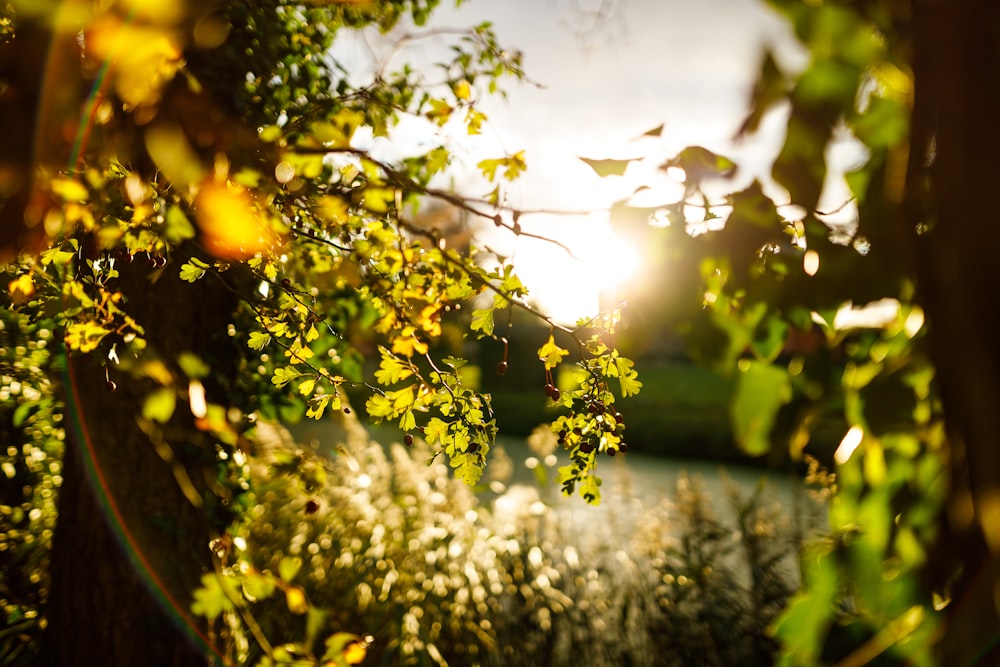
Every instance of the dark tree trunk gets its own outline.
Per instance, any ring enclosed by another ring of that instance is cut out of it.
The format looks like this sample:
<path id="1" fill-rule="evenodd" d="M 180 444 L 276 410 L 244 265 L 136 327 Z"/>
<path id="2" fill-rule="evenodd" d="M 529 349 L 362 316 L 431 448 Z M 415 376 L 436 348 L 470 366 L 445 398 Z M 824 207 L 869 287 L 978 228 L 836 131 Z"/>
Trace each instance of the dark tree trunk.
<path id="1" fill-rule="evenodd" d="M 930 325 L 930 340 L 946 419 L 951 483 L 934 570 L 947 574 L 957 562 L 962 574 L 952 583 L 948 620 L 939 649 L 941 665 L 1000 665 L 1000 614 L 998 610 L 1000 578 L 1000 339 L 997 332 L 997 295 L 1000 291 L 1000 218 L 996 196 L 1000 187 L 1000 23 L 995 0 L 940 0 L 936 2 L 914 2 L 915 105 L 908 189 L 908 225 L 929 229 L 917 238 L 916 270 Z"/>
<path id="2" fill-rule="evenodd" d="M 220 528 L 219 516 L 211 517 L 214 497 L 206 488 L 206 474 L 214 475 L 214 453 L 209 439 L 195 427 L 185 398 L 179 394 L 174 418 L 164 428 L 159 446 L 138 424 L 142 403 L 152 386 L 149 380 L 112 372 L 117 390 L 107 391 L 104 370 L 87 358 L 72 360 L 68 389 L 68 438 L 58 522 L 51 559 L 52 585 L 42 665 L 138 665 L 191 666 L 210 661 L 204 626 L 190 616 L 191 595 L 203 573 L 212 569 L 208 544 Z M 234 297 L 217 282 L 204 280 L 192 286 L 177 279 L 178 267 L 171 262 L 157 276 L 147 268 L 123 271 L 122 283 L 133 315 L 145 326 L 151 352 L 158 353 L 168 367 L 181 351 L 194 352 L 226 378 L 230 347 L 225 332 Z M 183 491 L 177 476 L 187 474 L 206 506 L 196 507 Z"/>

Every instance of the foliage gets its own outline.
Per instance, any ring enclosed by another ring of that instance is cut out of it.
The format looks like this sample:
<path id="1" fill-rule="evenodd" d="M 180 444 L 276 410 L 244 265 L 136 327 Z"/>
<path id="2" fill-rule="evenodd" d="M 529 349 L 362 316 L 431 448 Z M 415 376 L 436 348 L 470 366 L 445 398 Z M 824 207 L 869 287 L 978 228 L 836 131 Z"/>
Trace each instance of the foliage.
<path id="1" fill-rule="evenodd" d="M 882 654 L 892 664 L 932 664 L 934 653 L 929 650 L 948 592 L 923 586 L 945 490 L 944 440 L 941 408 L 933 383 L 935 372 L 928 357 L 923 309 L 917 300 L 914 270 L 897 248 L 907 241 L 892 213 L 902 203 L 913 80 L 905 21 L 896 3 L 801 3 L 776 0 L 772 4 L 788 18 L 811 58 L 802 70 L 787 73 L 770 53 L 764 57 L 742 136 L 756 132 L 766 114 L 782 113 L 787 133 L 771 167 L 773 182 L 741 181 L 735 162 L 704 147 L 690 147 L 660 166 L 665 172 L 684 175 L 685 197 L 660 208 L 639 208 L 622 201 L 612 210 L 613 220 L 650 246 L 670 248 L 667 254 L 684 258 L 688 303 L 670 315 L 697 360 L 731 375 L 735 386 L 729 413 L 735 438 L 747 454 L 797 459 L 815 447 L 810 436 L 819 416 L 841 410 L 846 432 L 835 455 L 839 488 L 830 505 L 832 537 L 805 554 L 805 584 L 774 628 L 783 645 L 780 665 L 811 665 L 843 659 L 862 661 Z M 847 170 L 828 159 L 832 147 L 849 148 L 857 160 Z M 849 201 L 830 204 L 830 185 L 841 179 L 850 190 Z M 876 303 L 890 312 L 877 321 L 857 319 L 858 310 Z M 814 341 L 805 347 L 793 345 L 793 339 Z"/>
<path id="2" fill-rule="evenodd" d="M 399 72 L 383 68 L 366 85 L 354 86 L 337 63 L 321 62 L 339 27 L 375 23 L 383 30 L 392 27 L 407 7 L 418 25 L 431 7 L 401 2 L 356 9 L 337 3 L 309 9 L 275 4 L 228 6 L 225 14 L 190 17 L 218 23 L 220 44 L 186 43 L 171 27 L 183 17 L 151 12 L 147 21 L 165 24 L 141 27 L 112 6 L 86 18 L 94 34 L 84 56 L 117 65 L 111 72 L 109 97 L 96 110 L 88 151 L 65 171 L 40 173 L 38 187 L 50 190 L 54 204 L 44 213 L 52 247 L 37 256 L 26 256 L 17 272 L 26 313 L 53 313 L 69 349 L 106 358 L 149 358 L 143 324 L 135 320 L 119 287 L 120 263 L 144 254 L 154 269 L 174 271 L 197 292 L 198 281 L 220 280 L 241 298 L 242 308 L 229 334 L 248 343 L 244 382 L 252 386 L 252 403 L 238 406 L 245 413 L 259 408 L 265 418 L 301 412 L 314 419 L 343 407 L 346 386 L 365 384 L 370 417 L 395 422 L 404 430 L 430 427 L 433 441 L 463 479 L 474 484 L 482 472 L 495 429 L 488 399 L 462 386 L 459 359 L 438 364 L 428 355 L 447 313 L 489 292 L 490 296 L 472 315 L 469 332 L 492 339 L 495 311 L 525 306 L 526 290 L 502 258 L 495 269 L 484 268 L 485 257 L 444 247 L 434 230 L 421 228 L 405 212 L 420 197 L 441 198 L 520 234 L 520 226 L 503 220 L 527 213 L 500 208 L 500 184 L 483 199 L 461 199 L 428 185 L 450 160 L 443 144 L 395 164 L 376 157 L 365 141 L 391 139 L 391 129 L 404 117 L 438 125 L 458 121 L 473 135 L 485 119 L 473 94 L 481 82 L 491 90 L 502 75 L 520 75 L 519 56 L 499 49 L 486 24 L 460 36 L 453 48 L 454 61 L 439 64 L 449 77 L 445 85 L 424 84 L 407 64 Z M 579 340 L 584 375 L 573 397 L 595 394 L 613 376 L 632 394 L 640 386 L 627 362 L 601 341 L 616 327 L 614 314 L 566 330 Z M 159 35 L 173 60 L 124 56 L 127 45 L 147 38 L 146 29 Z M 524 158 L 517 154 L 479 163 L 485 177 L 517 178 Z M 235 97 L 234 109 L 254 109 L 247 118 L 228 118 L 227 107 L 206 109 L 206 85 Z M 365 378 L 361 363 L 371 342 L 357 331 L 371 331 L 379 346 L 379 371 Z M 191 376 L 164 383 L 164 394 L 184 394 Z M 205 110 L 237 127 L 197 126 Z M 134 84 L 154 65 L 158 74 L 147 87 Z M 573 473 L 571 481 L 594 475 L 590 461 Z M 172 415 L 171 406 L 163 404 L 159 422 Z M 270 390 L 253 378 L 258 375 L 269 377 Z"/>
<path id="3" fill-rule="evenodd" d="M 430 448 L 422 442 L 385 448 L 370 441 L 366 432 L 348 420 L 345 435 L 322 445 L 332 452 L 306 452 L 286 434 L 270 430 L 260 456 L 248 460 L 253 496 L 250 511 L 215 544 L 224 567 L 206 578 L 197 598 L 218 632 L 230 632 L 243 654 L 231 656 L 254 664 L 267 652 L 259 643 L 262 636 L 306 663 L 323 650 L 321 629 L 331 626 L 368 632 L 367 659 L 374 664 L 572 665 L 585 654 L 589 665 L 646 664 L 772 664 L 777 647 L 766 630 L 796 585 L 795 555 L 804 533 L 814 528 L 818 506 L 803 497 L 803 516 L 795 520 L 762 486 L 748 498 L 730 484 L 730 502 L 713 505 L 697 480 L 681 479 L 673 501 L 644 508 L 626 492 L 611 499 L 597 524 L 590 514 L 573 516 L 541 502 L 532 487 L 510 486 L 488 506 L 461 481 L 447 478 L 444 463 L 423 464 Z M 308 490 L 294 474 L 273 474 L 289 458 L 325 468 L 327 484 Z M 491 469 L 493 487 L 503 490 L 502 472 Z"/>
<path id="4" fill-rule="evenodd" d="M 4 621 L 0 636 L 0 650 L 4 664 L 25 664 L 38 649 L 48 591 L 47 556 L 56 522 L 55 497 L 60 479 L 63 432 L 61 427 L 62 407 L 53 396 L 52 385 L 59 370 L 58 354 L 51 350 L 52 336 L 48 330 L 32 328 L 25 318 L 5 308 L 0 311 L 0 355 L 3 359 L 3 374 L 0 392 L 0 432 L 5 447 L 0 456 L 0 472 L 3 476 L 0 486 L 0 601 Z"/>
<path id="5" fill-rule="evenodd" d="M 421 203 L 438 199 L 517 235 L 524 211 L 505 207 L 504 187 L 526 169 L 523 151 L 484 159 L 475 166 L 492 189 L 481 196 L 460 196 L 435 186 L 454 158 L 443 127 L 475 136 L 487 121 L 478 100 L 497 91 L 503 77 L 522 77 L 520 54 L 500 47 L 487 23 L 459 33 L 420 32 L 436 0 L 291 4 L 280 0 L 199 4 L 139 1 L 99 3 L 51 13 L 32 2 L 13 2 L 4 11 L 5 38 L 16 48 L 23 35 L 45 34 L 73 66 L 46 68 L 47 79 L 38 122 L 39 146 L 26 188 L 30 204 L 11 196 L 34 244 L 4 269 L 15 319 L 28 340 L 50 335 L 72 355 L 85 355 L 104 368 L 107 391 L 142 392 L 134 418 L 166 461 L 180 460 L 179 452 L 196 446 L 217 472 L 217 479 L 172 465 L 181 488 L 193 505 L 219 508 L 254 498 L 237 462 L 252 445 L 255 423 L 350 412 L 347 389 L 362 391 L 368 416 L 423 436 L 466 485 L 478 485 L 497 431 L 489 398 L 465 380 L 462 360 L 441 341 L 447 326 L 502 344 L 493 320 L 514 308 L 527 311 L 574 342 L 574 359 L 551 339 L 538 353 L 547 375 L 575 362 L 578 383 L 551 397 L 571 409 L 572 428 L 605 433 L 597 439 L 566 438 L 575 463 L 563 473 L 564 488 L 598 502 L 595 451 L 617 452 L 624 424 L 613 408 L 612 383 L 628 396 L 641 388 L 633 364 L 610 345 L 619 315 L 605 312 L 570 328 L 558 325 L 527 304 L 527 291 L 506 259 L 472 247 L 461 252 L 419 218 Z M 166 353 L 154 333 L 177 325 L 177 307 L 189 308 L 197 319 L 226 318 L 203 352 Z M 197 612 L 212 619 L 239 606 L 238 598 L 272 587 L 284 591 L 290 608 L 306 609 L 289 576 L 264 577 L 237 591 L 220 586 L 194 600 Z M 350 71 L 331 50 L 339 36 L 361 29 L 384 33 L 390 48 L 370 72 Z M 445 41 L 447 57 L 436 63 L 401 63 L 394 49 L 428 38 Z M 19 403 L 12 419 L 22 425 L 61 415 L 52 384 L 45 384 L 37 411 Z M 46 433 L 45 444 L 6 455 L 38 464 L 57 453 L 58 437 Z M 433 145 L 408 149 L 396 136 L 403 121 L 425 128 Z M 50 504 L 57 477 L 49 476 L 32 491 L 43 495 L 46 540 L 55 517 Z M 289 461 L 305 484 L 322 484 L 322 468 Z M 10 499 L 10 518 L 21 528 L 23 498 Z M 278 644 L 265 657 L 275 663 L 292 660 Z M 399 141 L 402 155 L 388 158 L 384 149 Z M 220 289 L 232 297 L 232 312 L 216 297 Z M 17 624 L 21 612 L 8 610 L 8 623 Z M 582 409 L 600 403 L 600 416 Z"/>

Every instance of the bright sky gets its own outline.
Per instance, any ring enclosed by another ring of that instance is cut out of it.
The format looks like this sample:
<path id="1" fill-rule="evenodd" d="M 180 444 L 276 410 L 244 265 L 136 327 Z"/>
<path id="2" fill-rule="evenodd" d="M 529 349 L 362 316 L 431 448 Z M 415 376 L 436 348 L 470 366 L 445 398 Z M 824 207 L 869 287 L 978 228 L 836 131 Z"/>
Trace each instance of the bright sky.
<path id="1" fill-rule="evenodd" d="M 802 61 L 785 22 L 757 0 L 580 0 L 469 0 L 458 8 L 444 1 L 433 20 L 433 27 L 466 27 L 485 21 L 492 22 L 502 45 L 522 50 L 528 77 L 542 86 L 507 84 L 508 100 L 487 100 L 483 108 L 491 118 L 486 140 L 457 151 L 456 187 L 476 196 L 487 191 L 475 178 L 475 163 L 487 155 L 525 150 L 529 170 L 509 190 L 510 203 L 522 209 L 596 211 L 589 215 L 533 215 L 520 218 L 524 229 L 556 238 L 572 248 L 579 262 L 554 246 L 524 238 L 487 238 L 488 245 L 512 257 L 534 300 L 557 319 L 568 322 L 597 313 L 599 292 L 640 274 L 638 250 L 612 234 L 605 210 L 615 201 L 628 197 L 642 180 L 631 166 L 625 177 L 600 178 L 577 157 L 622 158 L 653 154 L 670 157 L 687 145 L 700 144 L 738 159 L 744 179 L 765 171 L 781 134 L 780 117 L 764 124 L 760 138 L 734 147 L 730 141 L 743 118 L 764 45 L 769 45 L 788 62 Z M 637 136 L 663 122 L 666 126 L 660 139 L 633 141 Z M 594 23 L 591 12 L 601 7 L 611 8 L 611 16 Z M 461 164 L 466 164 L 470 182 L 463 183 Z M 595 29 L 583 33 L 573 28 L 590 24 Z"/>
<path id="2" fill-rule="evenodd" d="M 632 174 L 601 179 L 577 156 L 626 158 L 653 153 L 669 156 L 688 145 L 699 144 L 738 158 L 745 177 L 755 170 L 765 171 L 781 128 L 776 122 L 766 126 L 760 140 L 733 147 L 729 141 L 742 121 L 764 45 L 774 47 L 792 63 L 797 55 L 786 23 L 758 0 L 603 0 L 613 15 L 584 35 L 573 29 L 593 23 L 587 15 L 603 5 L 599 0 L 508 0 L 503 3 L 473 0 L 456 9 L 450 7 L 439 13 L 436 24 L 461 26 L 491 20 L 502 44 L 522 50 L 528 77 L 544 86 L 508 86 L 508 101 L 492 101 L 485 107 L 496 135 L 508 151 L 525 149 L 529 170 L 511 189 L 511 199 L 522 208 L 573 210 L 607 209 L 614 201 L 627 197 L 639 184 Z M 569 322 L 597 312 L 599 291 L 638 275 L 639 250 L 613 235 L 605 212 L 585 216 L 526 216 L 520 221 L 527 229 L 554 237 L 568 244 L 582 261 L 574 260 L 552 246 L 523 238 L 506 244 L 535 300 L 556 318 Z M 662 138 L 637 142 L 632 139 L 664 122 Z"/>

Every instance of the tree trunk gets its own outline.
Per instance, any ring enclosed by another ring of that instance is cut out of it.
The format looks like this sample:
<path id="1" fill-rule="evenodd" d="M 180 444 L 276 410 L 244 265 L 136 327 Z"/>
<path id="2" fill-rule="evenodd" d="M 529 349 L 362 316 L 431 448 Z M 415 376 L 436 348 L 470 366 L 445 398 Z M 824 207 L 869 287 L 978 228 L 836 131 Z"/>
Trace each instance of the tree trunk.
<path id="1" fill-rule="evenodd" d="M 941 665 L 1000 665 L 1000 596 L 1000 359 L 995 312 L 1000 284 L 1000 221 L 996 199 L 1000 177 L 1000 22 L 994 0 L 941 0 L 937 2 L 914 2 L 915 105 L 908 188 L 908 225 L 928 230 L 916 238 L 916 269 L 930 327 L 930 341 L 946 419 L 951 483 L 935 567 L 944 574 L 957 562 L 962 573 L 952 585 L 947 624 L 939 649 Z"/>
<path id="2" fill-rule="evenodd" d="M 136 421 L 151 381 L 119 373 L 111 376 L 118 386 L 113 393 L 106 388 L 105 372 L 88 358 L 71 359 L 67 392 L 68 436 L 58 520 L 51 559 L 52 582 L 43 665 L 142 665 L 187 666 L 207 663 L 210 653 L 203 625 L 190 614 L 191 595 L 203 573 L 212 570 L 208 544 L 221 527 L 208 510 L 215 498 L 206 488 L 206 475 L 214 475 L 215 456 L 211 442 L 195 428 L 186 401 L 179 394 L 173 419 L 163 427 L 164 438 L 158 447 Z M 202 281 L 192 286 L 177 279 L 177 264 L 169 264 L 159 273 L 146 268 L 123 270 L 122 283 L 131 312 L 146 329 L 149 350 L 169 366 L 180 352 L 191 351 L 212 365 L 213 372 L 227 378 L 230 345 L 225 334 L 234 297 L 216 282 Z M 206 505 L 198 508 L 185 495 L 176 475 L 186 473 Z"/>

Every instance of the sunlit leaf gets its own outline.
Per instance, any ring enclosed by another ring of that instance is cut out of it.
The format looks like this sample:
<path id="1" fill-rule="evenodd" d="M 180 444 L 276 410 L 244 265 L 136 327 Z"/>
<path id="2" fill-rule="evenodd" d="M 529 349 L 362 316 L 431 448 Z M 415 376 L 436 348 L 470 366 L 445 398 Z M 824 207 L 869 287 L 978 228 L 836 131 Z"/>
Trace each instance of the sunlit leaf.
<path id="1" fill-rule="evenodd" d="M 169 387 L 162 387 L 155 390 L 147 396 L 143 403 L 142 412 L 143 417 L 157 422 L 164 423 L 170 420 L 174 412 L 176 403 L 176 391 Z"/>
<path id="2" fill-rule="evenodd" d="M 554 338 L 551 334 L 546 343 L 538 349 L 538 357 L 543 363 L 546 369 L 551 370 L 561 363 L 563 359 L 568 355 L 568 350 L 559 347 L 555 342 Z"/>
<path id="3" fill-rule="evenodd" d="M 494 328 L 494 311 L 491 307 L 484 309 L 477 309 L 473 311 L 472 320 L 470 324 L 470 330 L 480 332 L 484 335 L 489 336 L 493 334 Z"/>
<path id="4" fill-rule="evenodd" d="M 306 614 L 310 608 L 304 591 L 300 586 L 289 586 L 284 589 L 286 597 L 286 604 L 289 611 L 294 614 L 299 615 Z"/>
<path id="5" fill-rule="evenodd" d="M 302 559 L 297 557 L 283 557 L 279 562 L 278 569 L 279 575 L 282 580 L 286 582 L 292 582 L 302 567 Z"/>
<path id="6" fill-rule="evenodd" d="M 193 258 L 181 265 L 179 275 L 182 280 L 193 283 L 204 276 L 209 265 L 196 258 Z"/>
<path id="7" fill-rule="evenodd" d="M 191 146 L 182 128 L 174 123 L 163 121 L 151 125 L 145 132 L 145 144 L 150 156 L 164 176 L 177 187 L 186 187 L 202 180 L 205 176 L 206 170 L 198 155 Z"/>
<path id="8" fill-rule="evenodd" d="M 193 601 L 191 606 L 192 612 L 209 620 L 214 619 L 226 611 L 232 611 L 235 607 L 231 598 L 236 598 L 240 595 L 235 583 L 229 578 L 219 576 L 213 573 L 205 573 L 201 579 L 201 587 L 195 590 L 193 594 Z"/>
<path id="9" fill-rule="evenodd" d="M 271 342 L 271 335 L 265 332 L 255 331 L 250 333 L 248 344 L 248 347 L 255 350 L 261 350 Z"/>
<path id="10" fill-rule="evenodd" d="M 736 391 L 732 401 L 731 412 L 735 437 L 743 450 L 752 455 L 761 455 L 767 453 L 771 448 L 770 435 L 778 410 L 791 399 L 791 386 L 788 373 L 786 369 L 755 361 L 746 362 L 738 377 Z"/>
<path id="11" fill-rule="evenodd" d="M 179 244 L 184 241 L 195 237 L 196 234 L 195 229 L 182 210 L 177 206 L 171 206 L 167 211 L 165 222 L 164 236 L 170 243 Z"/>
<path id="12" fill-rule="evenodd" d="M 207 250 L 217 257 L 225 259 L 245 259 L 265 249 L 268 245 L 271 234 L 266 221 L 246 190 L 239 186 L 210 181 L 203 184 L 196 199 L 196 214 L 203 242 Z"/>

